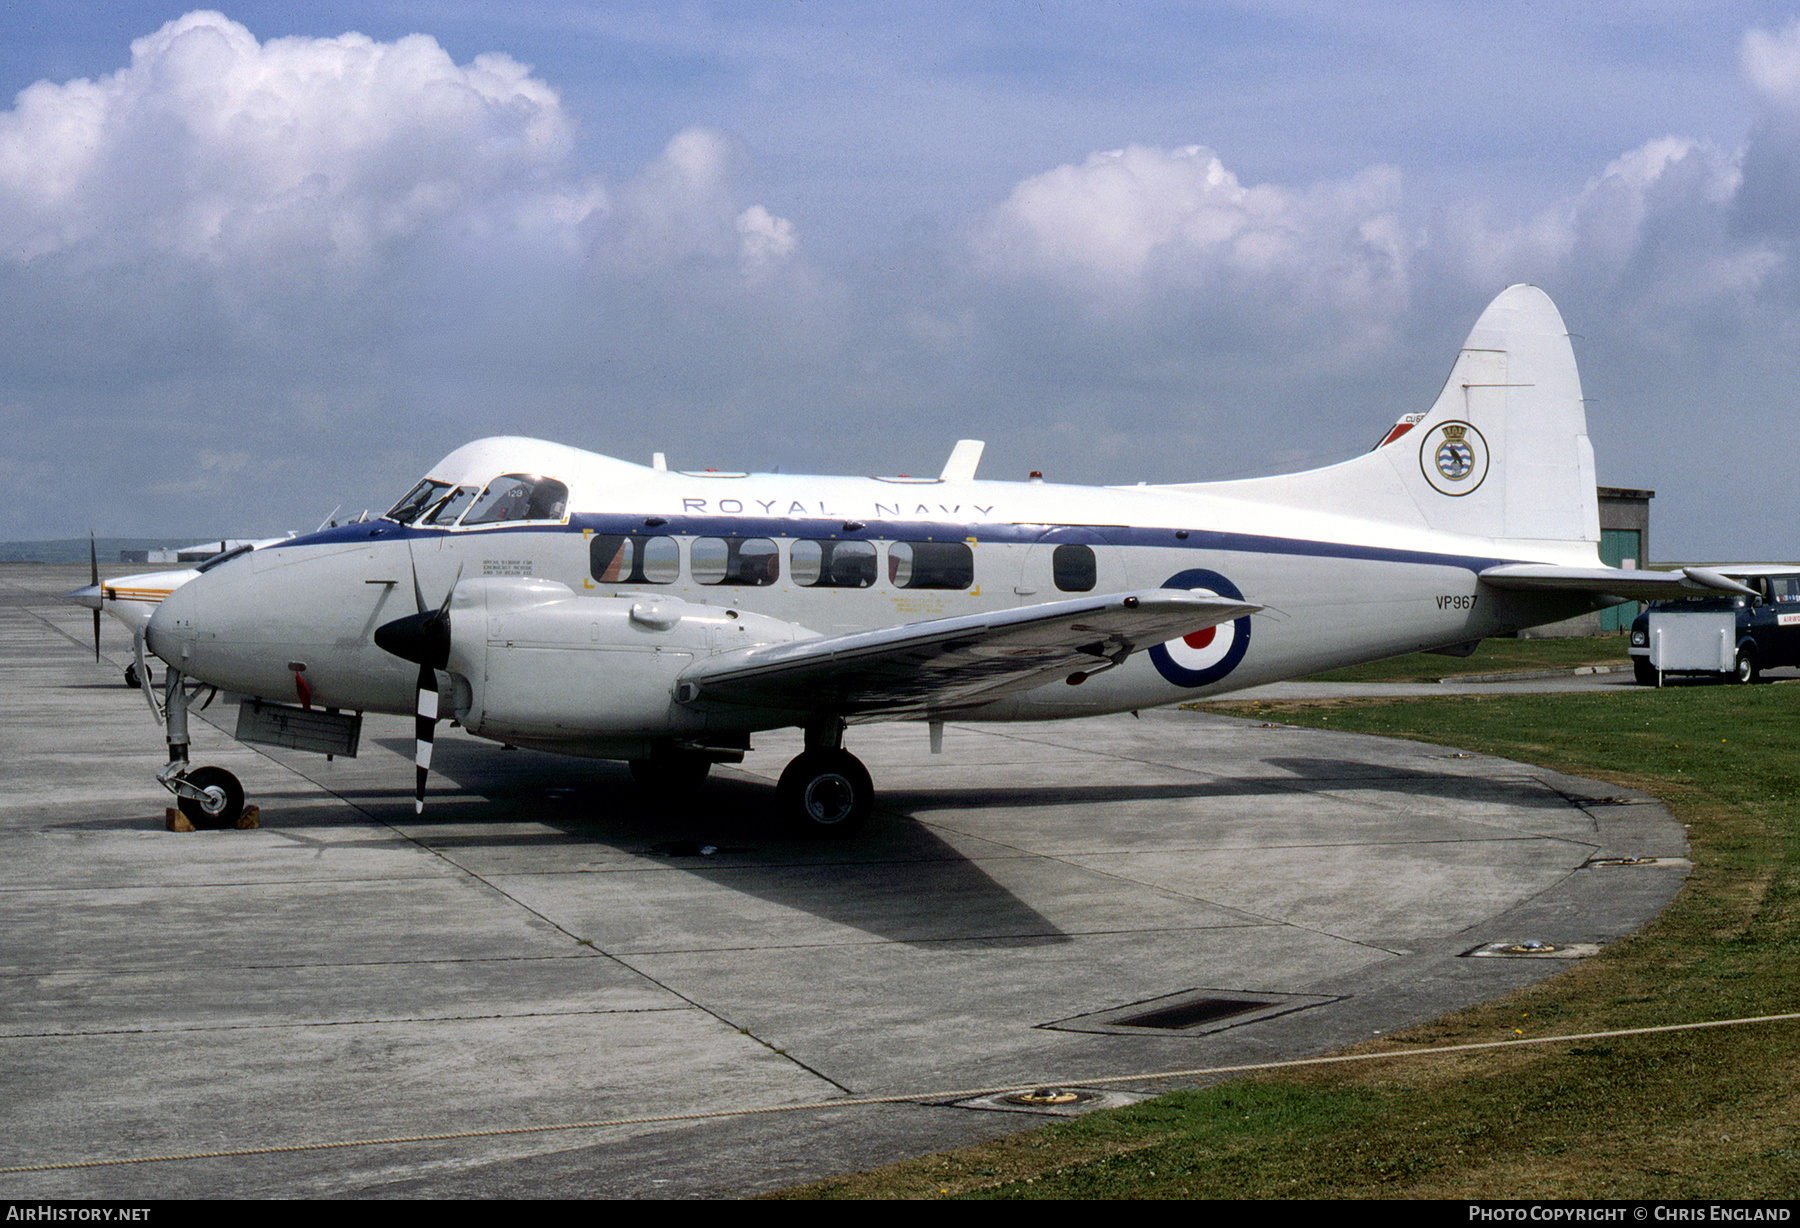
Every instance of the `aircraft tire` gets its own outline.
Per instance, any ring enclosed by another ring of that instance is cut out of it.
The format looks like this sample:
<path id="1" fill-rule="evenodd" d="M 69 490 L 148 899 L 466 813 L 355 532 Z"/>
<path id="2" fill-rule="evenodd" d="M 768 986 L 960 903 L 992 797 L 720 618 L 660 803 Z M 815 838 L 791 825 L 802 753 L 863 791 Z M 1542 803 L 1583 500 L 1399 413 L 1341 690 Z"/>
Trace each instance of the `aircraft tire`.
<path id="1" fill-rule="evenodd" d="M 848 752 L 840 749 L 807 751 L 793 759 L 781 775 L 777 788 L 777 801 L 787 825 L 798 834 L 819 838 L 843 838 L 855 833 L 866 822 L 872 810 L 873 786 L 871 777 L 859 760 Z"/>
<path id="2" fill-rule="evenodd" d="M 1633 658 L 1633 670 L 1636 683 L 1640 685 L 1651 686 L 1657 685 L 1657 670 L 1649 663 L 1647 658 Z"/>
<path id="3" fill-rule="evenodd" d="M 126 665 L 124 672 L 124 685 L 131 689 L 140 689 L 140 681 L 137 671 L 135 662 Z"/>
<path id="4" fill-rule="evenodd" d="M 199 799 L 182 796 L 177 799 L 178 807 L 197 830 L 235 828 L 244 810 L 245 794 L 241 784 L 233 774 L 221 768 L 206 766 L 191 770 L 184 779 L 193 787 L 204 792 L 210 789 L 218 789 L 216 809 L 209 810 L 208 806 Z"/>
<path id="5" fill-rule="evenodd" d="M 629 767 L 634 781 L 641 789 L 658 798 L 685 798 L 699 790 L 709 775 L 711 760 L 696 752 L 671 749 L 655 753 L 649 757 L 630 760 Z"/>
<path id="6" fill-rule="evenodd" d="M 1758 681 L 1760 672 L 1753 650 L 1747 646 L 1739 648 L 1732 675 L 1734 681 L 1740 684 L 1752 684 Z"/>

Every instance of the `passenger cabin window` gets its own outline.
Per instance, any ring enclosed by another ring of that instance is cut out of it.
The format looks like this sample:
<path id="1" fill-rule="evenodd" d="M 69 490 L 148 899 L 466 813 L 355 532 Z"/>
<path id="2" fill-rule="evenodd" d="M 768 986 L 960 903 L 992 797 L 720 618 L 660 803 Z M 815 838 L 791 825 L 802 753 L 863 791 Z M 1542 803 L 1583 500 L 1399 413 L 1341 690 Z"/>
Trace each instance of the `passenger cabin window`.
<path id="1" fill-rule="evenodd" d="M 590 573 L 595 580 L 606 583 L 637 584 L 667 584 L 679 579 L 679 547 L 674 539 L 666 536 L 642 537 L 611 534 L 596 534 L 590 541 Z"/>
<path id="2" fill-rule="evenodd" d="M 768 586 L 775 583 L 780 577 L 779 550 L 770 538 L 730 539 L 707 537 L 693 539 L 690 550 L 690 572 L 695 583 L 710 585 Z"/>
<path id="3" fill-rule="evenodd" d="M 966 589 L 973 584 L 973 552 L 966 542 L 894 542 L 888 548 L 888 566 L 889 580 L 895 587 L 911 589 Z"/>
<path id="4" fill-rule="evenodd" d="M 567 486 L 556 479 L 524 474 L 509 474 L 492 480 L 461 522 L 464 526 L 523 521 L 560 521 L 566 516 L 569 493 Z"/>
<path id="5" fill-rule="evenodd" d="M 1769 595 L 1771 600 L 1777 602 L 1791 602 L 1800 601 L 1800 576 L 1776 576 L 1769 579 Z"/>
<path id="6" fill-rule="evenodd" d="M 1090 592 L 1096 585 L 1097 574 L 1095 555 L 1090 547 L 1080 544 L 1061 544 L 1054 549 L 1052 557 L 1052 568 L 1054 583 L 1059 590 L 1067 592 Z"/>
<path id="7" fill-rule="evenodd" d="M 803 539 L 793 542 L 790 552 L 790 574 L 794 584 L 810 587 L 841 588 L 860 588 L 873 586 L 877 573 L 877 557 L 874 544 L 863 541 L 848 541 Z"/>

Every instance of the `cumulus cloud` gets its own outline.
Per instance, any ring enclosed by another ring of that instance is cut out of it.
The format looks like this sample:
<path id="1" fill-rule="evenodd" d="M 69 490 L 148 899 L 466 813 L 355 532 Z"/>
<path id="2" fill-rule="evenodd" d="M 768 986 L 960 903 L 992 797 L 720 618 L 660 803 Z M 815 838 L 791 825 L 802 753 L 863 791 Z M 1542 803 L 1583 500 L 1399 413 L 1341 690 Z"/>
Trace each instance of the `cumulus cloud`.
<path id="1" fill-rule="evenodd" d="M 1185 316 L 1225 299 L 1275 306 L 1291 321 L 1313 312 L 1355 317 L 1361 326 L 1377 331 L 1405 307 L 1415 240 L 1400 219 L 1401 182 L 1392 168 L 1373 167 L 1349 179 L 1293 188 L 1269 184 L 1246 185 L 1207 147 L 1196 145 L 1172 149 L 1137 146 L 1093 154 L 1081 165 L 1064 165 L 1025 180 L 984 220 L 972 238 L 978 265 L 989 277 L 1052 283 L 1104 312 L 1172 311 Z"/>
<path id="2" fill-rule="evenodd" d="M 755 280 L 792 257 L 798 242 L 792 221 L 772 215 L 762 204 L 741 208 L 736 202 L 736 182 L 742 172 L 743 154 L 726 134 L 706 127 L 692 127 L 675 135 L 654 162 L 630 182 L 620 194 L 617 258 L 638 266 L 701 265 L 735 265 L 747 280 Z"/>
<path id="3" fill-rule="evenodd" d="M 546 246 L 569 256 L 613 240 L 637 263 L 677 263 L 705 253 L 759 272 L 790 257 L 797 244 L 793 223 L 733 199 L 737 154 L 723 135 L 700 127 L 677 134 L 660 158 L 617 195 L 570 168 L 577 133 L 555 90 L 504 54 L 484 54 L 461 66 L 431 37 L 417 34 L 382 43 L 360 34 L 257 40 L 245 27 L 215 12 L 193 12 L 132 43 L 130 65 L 96 80 L 35 83 L 0 118 L 0 259 L 20 265 L 68 252 L 90 263 L 133 263 L 146 255 L 216 265 L 284 258 L 351 268 L 369 263 L 394 244 L 428 233 Z"/>
<path id="4" fill-rule="evenodd" d="M 1479 205 L 1449 210 L 1436 257 L 1464 282 L 1481 288 L 1520 278 L 1541 281 L 1640 317 L 1640 326 L 1703 336 L 1730 330 L 1742 304 L 1800 299 L 1800 272 L 1794 259 L 1800 224 L 1800 21 L 1775 32 L 1751 29 L 1740 42 L 1740 69 L 1761 113 L 1738 149 L 1675 134 L 1653 138 L 1619 155 L 1576 192 L 1524 219 L 1497 219 Z"/>
<path id="5" fill-rule="evenodd" d="M 84 245 L 100 245 L 118 254 L 141 248 L 214 261 L 297 242 L 330 259 L 359 259 L 386 241 L 412 234 L 501 184 L 529 181 L 560 164 L 574 135 L 555 91 L 505 55 L 490 54 L 459 67 L 435 40 L 419 34 L 382 44 L 359 34 L 257 41 L 246 28 L 214 12 L 195 11 L 132 43 L 130 66 L 96 80 L 33 84 L 0 119 L 0 253 L 17 262 Z"/>
<path id="6" fill-rule="evenodd" d="M 1752 29 L 1746 33 L 1740 46 L 1740 62 L 1745 79 L 1762 102 L 1770 108 L 1792 114 L 1800 112 L 1800 22 L 1796 22 L 1777 32 Z"/>
<path id="7" fill-rule="evenodd" d="M 1714 295 L 1744 290 L 1771 267 L 1773 254 L 1765 247 L 1732 236 L 1729 221 L 1743 178 L 1738 155 L 1689 137 L 1667 136 L 1650 140 L 1616 158 L 1572 196 L 1518 223 L 1495 223 L 1484 210 L 1470 207 L 1451 211 L 1446 227 L 1445 259 L 1459 266 L 1462 277 L 1475 286 L 1502 284 L 1507 280 L 1563 280 L 1601 287 L 1628 284 L 1640 293 L 1659 286 L 1658 297 L 1702 301 Z"/>

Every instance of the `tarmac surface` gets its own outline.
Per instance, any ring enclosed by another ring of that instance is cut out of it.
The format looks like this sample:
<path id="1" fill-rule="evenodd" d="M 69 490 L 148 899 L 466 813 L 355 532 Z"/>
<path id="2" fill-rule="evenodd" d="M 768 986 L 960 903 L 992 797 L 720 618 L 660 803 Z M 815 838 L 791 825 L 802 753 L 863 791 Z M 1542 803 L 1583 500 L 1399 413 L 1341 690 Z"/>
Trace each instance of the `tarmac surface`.
<path id="1" fill-rule="evenodd" d="M 859 839 L 815 844 L 782 837 L 772 818 L 773 786 L 799 735 L 766 735 L 740 768 L 721 768 L 692 804 L 671 807 L 637 791 L 622 766 L 513 751 L 441 730 L 426 815 L 412 815 L 409 720 L 369 716 L 355 761 L 248 747 L 196 720 L 193 761 L 228 767 L 262 808 L 261 830 L 175 834 L 164 831 L 163 740 L 140 695 L 119 685 L 127 637 L 110 618 L 94 663 L 89 612 L 54 599 L 86 581 L 86 567 L 0 564 L 0 747 L 12 786 L 0 808 L 0 1197 L 397 1196 L 721 1196 L 757 1193 L 1034 1127 L 1048 1116 L 965 1104 L 961 1089 L 1107 1083 L 1104 1103 L 1169 1089 L 1149 1073 L 1317 1054 L 1511 991 L 1568 965 L 1554 958 L 1466 958 L 1485 943 L 1607 944 L 1641 927 L 1672 899 L 1686 871 L 1683 829 L 1652 797 L 1454 749 L 1169 710 L 1070 723 L 950 726 L 937 757 L 919 725 L 857 727 L 848 742 L 877 780 L 880 812 Z M 1120 1019 L 1197 999 L 1255 1000 L 1257 1010 L 1175 1031 Z M 219 704 L 204 715 L 229 727 L 236 709 Z"/>

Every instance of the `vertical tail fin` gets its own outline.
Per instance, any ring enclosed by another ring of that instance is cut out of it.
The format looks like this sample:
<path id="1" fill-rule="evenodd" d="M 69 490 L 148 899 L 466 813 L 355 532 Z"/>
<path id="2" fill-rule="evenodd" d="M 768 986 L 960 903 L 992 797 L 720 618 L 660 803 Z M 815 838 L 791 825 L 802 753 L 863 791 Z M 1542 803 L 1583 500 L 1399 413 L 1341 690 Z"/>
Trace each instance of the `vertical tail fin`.
<path id="1" fill-rule="evenodd" d="M 1579 378 L 1565 323 L 1547 295 L 1536 287 L 1517 284 L 1501 293 L 1477 320 L 1432 408 L 1407 430 L 1404 416 L 1373 451 L 1344 463 L 1304 473 L 1190 487 L 1221 495 L 1273 500 L 1361 518 L 1520 543 L 1599 542 L 1596 484 Z"/>

